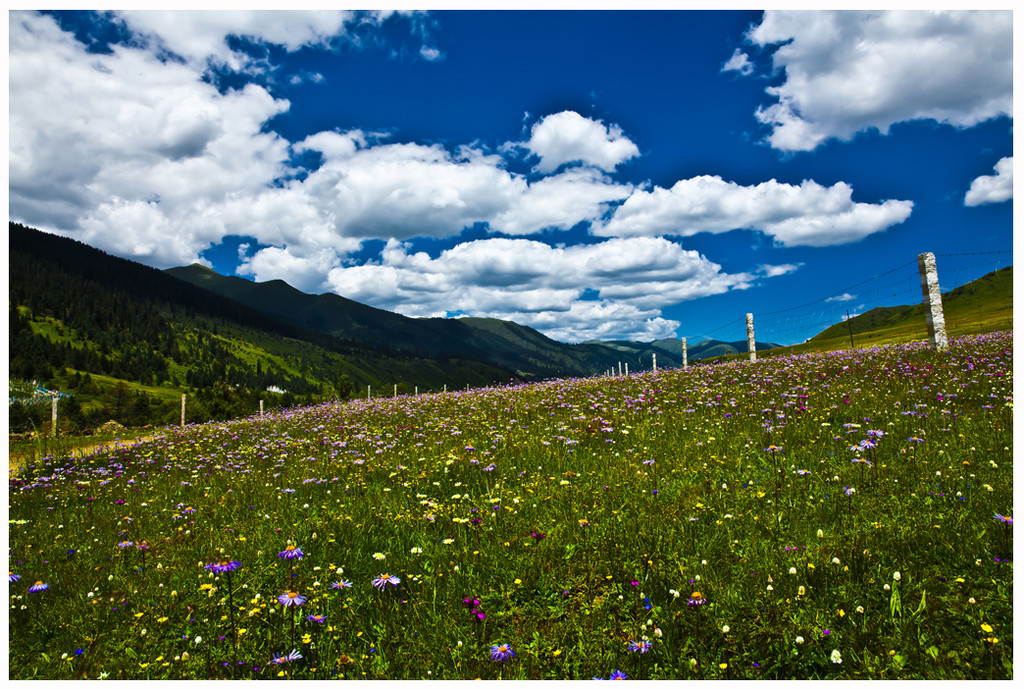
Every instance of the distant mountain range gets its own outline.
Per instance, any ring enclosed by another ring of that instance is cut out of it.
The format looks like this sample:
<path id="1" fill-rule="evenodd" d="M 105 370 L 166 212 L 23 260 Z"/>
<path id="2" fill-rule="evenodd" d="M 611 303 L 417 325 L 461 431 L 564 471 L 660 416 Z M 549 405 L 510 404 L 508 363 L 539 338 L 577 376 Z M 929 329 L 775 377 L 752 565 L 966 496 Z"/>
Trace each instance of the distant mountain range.
<path id="1" fill-rule="evenodd" d="M 659 366 L 681 366 L 681 340 L 663 339 L 648 343 L 629 341 L 590 341 L 579 344 L 567 344 L 552 340 L 534 329 L 511 322 L 489 318 L 468 317 L 452 318 L 413 318 L 368 306 L 334 294 L 309 295 L 279 280 L 255 282 L 236 277 L 226 277 L 204 266 L 194 265 L 167 269 L 168 274 L 296 326 L 367 346 L 386 346 L 426 357 L 452 356 L 481 360 L 512 371 L 526 379 L 560 376 L 587 376 L 618 368 L 620 363 L 628 363 L 631 371 L 651 369 L 656 354 Z M 746 350 L 746 342 L 730 343 L 707 340 L 688 346 L 688 359 L 692 361 Z M 776 345 L 758 342 L 757 349 L 767 349 Z"/>

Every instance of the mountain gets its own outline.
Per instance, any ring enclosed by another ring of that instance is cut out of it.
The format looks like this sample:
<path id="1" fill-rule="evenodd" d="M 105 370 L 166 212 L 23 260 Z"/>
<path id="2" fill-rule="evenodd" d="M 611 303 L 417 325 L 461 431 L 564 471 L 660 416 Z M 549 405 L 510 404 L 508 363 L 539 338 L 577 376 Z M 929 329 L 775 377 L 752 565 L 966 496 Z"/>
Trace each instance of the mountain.
<path id="1" fill-rule="evenodd" d="M 524 379 L 589 376 L 617 368 L 620 362 L 629 362 L 632 370 L 651 369 L 653 355 L 659 355 L 659 366 L 678 366 L 681 362 L 681 347 L 677 353 L 647 344 L 627 342 L 594 342 L 567 344 L 550 339 L 534 329 L 511 322 L 488 318 L 468 317 L 450 319 L 409 317 L 368 306 L 334 294 L 309 295 L 279 280 L 256 282 L 236 277 L 223 276 L 204 266 L 194 264 L 165 270 L 169 275 L 261 311 L 270 316 L 300 327 L 335 337 L 347 342 L 373 346 L 384 346 L 426 357 L 460 357 L 479 360 L 515 372 Z"/>
<path id="2" fill-rule="evenodd" d="M 336 396 L 363 395 L 369 386 L 375 394 L 393 394 L 395 388 L 410 392 L 506 383 L 516 378 L 513 372 L 476 359 L 458 356 L 431 358 L 386 346 L 354 343 L 296 325 L 174 277 L 167 273 L 107 254 L 82 243 L 9 222 L 9 371 L 12 379 L 35 380 L 52 390 L 75 391 L 84 408 L 81 427 L 92 426 L 91 413 L 123 421 L 132 400 L 141 400 L 134 423 L 167 422 L 181 393 L 189 393 L 189 420 L 202 421 L 255 413 L 262 399 L 272 406 L 311 403 Z M 282 283 L 270 287 L 290 298 L 293 291 Z"/>

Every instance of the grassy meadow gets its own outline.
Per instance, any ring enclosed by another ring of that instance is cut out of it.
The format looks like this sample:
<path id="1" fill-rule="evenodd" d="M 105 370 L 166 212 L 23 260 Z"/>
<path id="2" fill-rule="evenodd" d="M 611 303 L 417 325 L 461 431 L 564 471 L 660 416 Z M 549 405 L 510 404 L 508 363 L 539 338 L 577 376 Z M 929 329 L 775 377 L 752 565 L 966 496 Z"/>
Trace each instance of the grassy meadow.
<path id="1" fill-rule="evenodd" d="M 216 678 L 481 679 L 1004 679 L 1013 677 L 1012 572 L 1012 335 L 1004 332 L 953 339 L 949 351 L 937 354 L 922 343 L 793 355 L 636 374 L 294 408 L 229 422 L 164 429 L 148 441 L 73 460 L 49 455 L 9 479 L 9 672 L 12 679 L 212 679 Z"/>

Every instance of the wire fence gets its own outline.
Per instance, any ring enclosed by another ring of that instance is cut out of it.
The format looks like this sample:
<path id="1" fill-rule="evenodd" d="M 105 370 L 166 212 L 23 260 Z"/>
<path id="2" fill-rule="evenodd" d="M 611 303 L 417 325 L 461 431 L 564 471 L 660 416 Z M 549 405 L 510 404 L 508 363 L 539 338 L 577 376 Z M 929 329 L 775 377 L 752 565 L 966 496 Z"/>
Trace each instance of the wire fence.
<path id="1" fill-rule="evenodd" d="M 758 349 L 767 344 L 797 345 L 811 339 L 848 339 L 857 347 L 857 332 L 891 325 L 901 341 L 929 338 L 926 310 L 923 300 L 921 271 L 916 257 L 906 263 L 878 273 L 842 289 L 802 303 L 767 312 L 753 314 L 754 328 Z M 977 279 L 995 273 L 982 289 L 994 294 L 1012 294 L 1012 271 L 995 272 L 1012 266 L 1012 250 L 936 254 L 937 271 L 944 303 L 956 298 L 956 309 L 945 310 L 946 328 L 953 335 L 972 327 L 992 315 L 991 304 L 983 300 L 971 301 L 970 297 L 978 292 Z M 738 315 L 734 319 L 704 334 L 707 338 L 727 342 L 747 342 L 746 315 Z M 996 317 L 1007 328 L 1012 327 L 1012 304 L 1007 304 L 1006 313 Z M 854 322 L 846 323 L 855 317 L 863 317 Z M 970 283 L 970 289 L 959 290 Z"/>

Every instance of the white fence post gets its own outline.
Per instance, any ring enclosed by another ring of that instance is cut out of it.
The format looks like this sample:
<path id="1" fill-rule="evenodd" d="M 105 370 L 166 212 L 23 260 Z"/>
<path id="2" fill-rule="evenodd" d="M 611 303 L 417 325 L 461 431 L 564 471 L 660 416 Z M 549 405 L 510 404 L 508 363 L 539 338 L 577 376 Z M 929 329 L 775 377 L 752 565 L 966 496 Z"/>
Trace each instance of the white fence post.
<path id="1" fill-rule="evenodd" d="M 259 407 L 260 409 L 260 416 L 262 417 L 264 413 L 264 402 L 261 398 Z"/>
<path id="2" fill-rule="evenodd" d="M 930 252 L 918 254 L 918 262 L 924 303 L 926 308 L 926 316 L 929 338 L 933 348 L 938 351 L 945 351 L 948 346 L 948 342 L 936 264 L 935 255 Z"/>
<path id="3" fill-rule="evenodd" d="M 655 373 L 657 370 L 657 358 L 656 353 L 652 353 L 652 368 Z"/>
<path id="4" fill-rule="evenodd" d="M 681 348 L 682 355 L 682 368 L 687 368 L 688 364 L 687 345 L 687 341 L 686 337 L 681 337 L 682 349 Z"/>
<path id="5" fill-rule="evenodd" d="M 181 401 L 181 418 L 180 425 L 182 428 L 185 426 L 186 412 L 186 394 L 182 394 Z"/>
<path id="6" fill-rule="evenodd" d="M 756 348 L 752 313 L 746 313 L 747 341 L 749 357 L 749 362 L 756 362 Z"/>
<path id="7" fill-rule="evenodd" d="M 54 438 L 57 436 L 57 425 L 58 415 L 57 411 L 58 405 L 58 398 L 55 393 L 52 398 L 51 407 L 51 421 L 52 425 L 51 434 Z"/>

